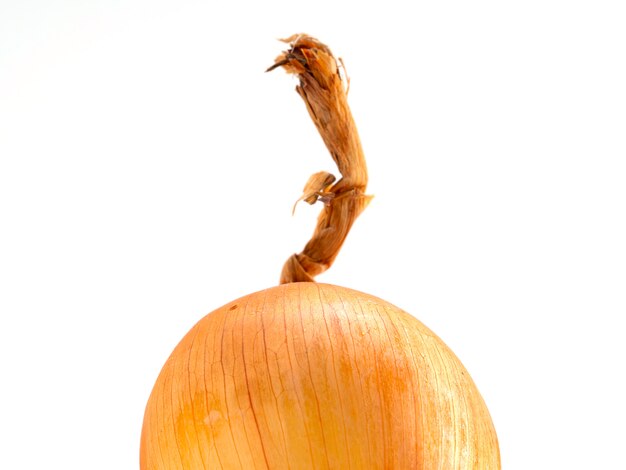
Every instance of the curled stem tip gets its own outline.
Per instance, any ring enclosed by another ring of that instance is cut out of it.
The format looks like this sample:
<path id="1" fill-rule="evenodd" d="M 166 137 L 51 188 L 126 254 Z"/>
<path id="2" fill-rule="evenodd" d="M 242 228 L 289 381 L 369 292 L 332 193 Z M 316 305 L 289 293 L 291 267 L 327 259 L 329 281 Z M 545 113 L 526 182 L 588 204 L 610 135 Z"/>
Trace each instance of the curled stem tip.
<path id="1" fill-rule="evenodd" d="M 316 39 L 303 34 L 297 34 L 283 40 L 291 47 L 279 55 L 267 71 L 282 67 L 288 72 L 298 76 L 299 84 L 296 89 L 306 105 L 308 112 L 338 168 L 341 178 L 337 181 L 332 174 L 325 172 L 316 173 L 309 178 L 300 199 L 312 204 L 320 200 L 324 204 L 313 235 L 301 253 L 293 254 L 284 265 L 280 279 L 281 284 L 293 282 L 314 281 L 314 277 L 329 268 L 335 259 L 353 223 L 371 200 L 371 196 L 365 195 L 368 178 L 366 164 L 356 126 L 347 102 L 347 90 L 339 71 L 339 64 L 327 46 Z"/>

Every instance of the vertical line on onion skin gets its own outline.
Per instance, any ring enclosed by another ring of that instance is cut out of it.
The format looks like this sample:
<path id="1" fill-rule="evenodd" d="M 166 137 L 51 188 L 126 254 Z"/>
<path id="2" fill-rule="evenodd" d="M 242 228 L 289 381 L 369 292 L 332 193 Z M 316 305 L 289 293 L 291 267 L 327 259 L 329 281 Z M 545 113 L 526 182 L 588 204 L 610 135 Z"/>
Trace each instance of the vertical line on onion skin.
<path id="1" fill-rule="evenodd" d="M 208 391 L 213 389 L 208 387 L 207 380 L 207 350 L 208 346 L 207 343 L 208 333 L 206 330 L 202 336 L 204 340 L 201 348 L 202 350 L 202 381 L 204 394 L 205 408 L 208 415 L 211 411 L 211 407 L 209 401 L 209 395 Z M 220 467 L 223 468 L 215 443 L 213 424 L 210 420 L 203 419 L 203 423 L 208 421 L 208 424 L 210 436 L 209 442 L 215 453 Z M 211 459 L 211 447 L 206 451 L 210 462 Z M 215 332 L 214 334 L 214 340 L 215 338 Z M 214 345 L 215 341 L 212 342 Z"/>
<path id="2" fill-rule="evenodd" d="M 164 389 L 166 390 L 169 388 L 169 412 L 171 429 L 170 430 L 173 435 L 173 441 L 177 450 L 180 461 L 181 467 L 184 470 L 182 454 L 178 437 L 175 427 L 174 412 L 175 414 L 174 401 L 174 381 L 172 378 L 172 370 L 175 369 L 175 361 L 174 358 L 171 362 L 171 367 L 164 381 Z M 169 386 L 168 388 L 168 378 L 169 380 Z M 165 396 L 168 395 L 166 392 Z"/>
<path id="3" fill-rule="evenodd" d="M 416 376 L 418 369 L 413 350 L 406 334 L 405 326 L 403 315 L 405 312 L 401 310 L 392 311 L 387 305 L 382 305 L 382 308 L 385 313 L 387 319 L 388 325 L 392 327 L 396 338 L 400 345 L 398 352 L 402 356 L 403 378 L 409 380 L 411 384 L 407 384 L 407 389 L 410 390 L 410 397 L 406 395 L 407 403 L 407 407 L 412 410 L 411 417 L 411 426 L 413 430 L 412 440 L 407 444 L 412 447 L 406 452 L 411 454 L 415 460 L 415 468 L 417 468 L 417 462 L 423 468 L 424 464 L 420 450 L 423 448 L 423 441 L 421 447 L 416 446 L 420 438 L 423 439 L 422 429 L 417 425 L 418 413 L 423 420 L 423 416 L 421 408 L 421 398 L 416 398 L 416 395 L 421 395 L 419 387 L 419 376 L 416 381 Z M 412 364 L 414 369 L 410 370 Z"/>
<path id="4" fill-rule="evenodd" d="M 249 304 L 247 301 L 243 310 L 241 326 L 241 331 L 242 335 L 241 340 L 241 346 L 242 360 L 248 400 L 250 407 L 256 430 L 258 439 L 263 455 L 266 468 L 269 469 L 270 467 L 260 428 L 256 410 L 254 405 L 250 388 L 250 384 L 245 349 L 245 328 L 246 318 L 248 315 L 248 308 Z"/>
<path id="5" fill-rule="evenodd" d="M 361 410 L 366 410 L 367 408 L 364 402 L 365 392 L 363 386 L 364 377 L 359 366 L 359 362 L 356 358 L 356 351 L 357 351 L 353 329 L 352 328 L 353 324 L 348 317 L 347 319 L 346 319 L 352 346 L 352 354 L 350 357 L 350 362 L 354 364 L 354 367 L 357 373 L 358 381 L 359 385 L 361 402 L 359 406 Z M 345 304 L 343 296 L 338 294 L 338 290 L 334 286 L 333 289 L 335 291 L 343 310 L 347 316 L 356 316 L 356 312 L 353 305 L 351 303 Z M 373 464 L 372 446 L 371 431 L 370 427 L 365 425 L 366 432 L 368 456 L 368 461 Z M 370 400 L 372 395 L 368 393 Z"/>
<path id="6" fill-rule="evenodd" d="M 321 290 L 317 284 L 316 285 L 321 313 L 323 318 L 330 349 L 331 357 L 331 361 L 335 384 L 335 392 L 338 399 L 342 417 L 341 421 L 343 429 L 343 435 L 346 449 L 349 449 L 347 434 L 345 414 L 343 399 L 340 392 L 339 381 L 336 369 L 336 358 L 333 344 L 334 338 L 331 334 L 328 324 L 325 306 L 326 302 L 323 298 Z M 351 453 L 347 451 L 349 469 L 352 468 L 351 459 Z"/>
<path id="7" fill-rule="evenodd" d="M 275 316 L 275 311 L 267 312 L 267 293 L 264 294 L 259 314 L 254 316 L 260 317 L 261 326 L 260 331 L 263 344 L 261 350 L 265 364 L 265 370 L 274 401 L 275 413 L 280 428 L 283 446 L 281 447 L 272 439 L 273 446 L 280 457 L 286 460 L 288 468 L 292 468 L 289 461 L 289 454 L 286 443 L 286 438 L 281 411 L 276 394 L 274 392 L 274 382 L 272 378 L 271 368 L 268 358 L 268 348 L 266 338 L 266 333 L 267 329 L 265 323 L 265 319 L 266 315 L 271 316 Z M 273 427 L 268 423 L 267 412 L 263 412 L 264 420 L 268 431 Z M 259 389 L 259 396 L 263 396 L 263 391 Z M 264 411 L 268 408 L 262 405 Z M 256 338 L 258 331 L 255 335 L 255 344 Z M 254 344 L 253 346 L 253 357 L 254 355 Z M 268 432 L 268 436 L 273 436 Z M 260 380 L 257 382 L 260 384 Z M 272 461 L 272 464 L 276 463 Z"/>
<path id="8" fill-rule="evenodd" d="M 393 357 L 393 362 L 396 374 L 397 381 L 402 376 L 398 364 L 398 355 L 396 354 L 396 350 L 394 346 L 394 342 L 389 332 L 389 326 L 394 327 L 393 323 L 389 318 L 388 310 L 383 306 L 377 305 L 375 311 L 378 315 L 383 325 L 385 334 Z M 400 415 L 403 429 L 405 428 L 406 419 L 405 412 L 405 394 L 402 392 L 401 397 Z M 407 439 L 403 435 L 402 446 L 403 451 L 401 455 L 406 456 Z M 384 312 L 384 317 L 382 313 L 382 312 Z"/>
<path id="9" fill-rule="evenodd" d="M 419 417 L 421 421 L 421 427 L 418 423 L 417 416 L 414 422 L 416 443 L 421 440 L 421 447 L 415 448 L 416 458 L 416 463 L 420 462 L 422 470 L 425 468 L 424 461 L 424 449 L 425 445 L 424 432 L 425 427 L 424 398 L 422 397 L 420 381 L 422 377 L 416 376 L 422 368 L 418 365 L 413 348 L 409 346 L 408 348 L 414 368 L 414 372 L 411 376 L 412 385 L 411 389 L 416 413 L 419 413 Z M 408 332 L 404 318 L 398 320 L 402 327 L 406 344 L 410 345 L 412 344 L 411 337 Z"/>
<path id="10" fill-rule="evenodd" d="M 490 469 L 494 468 L 499 469 L 501 466 L 499 449 L 497 443 L 497 436 L 487 407 L 478 388 L 469 373 L 465 368 L 462 362 L 455 357 L 458 361 L 453 361 L 455 367 L 460 370 L 463 378 L 463 386 L 465 391 L 471 391 L 471 395 L 463 394 L 463 398 L 465 402 L 469 401 L 470 406 L 466 406 L 466 421 L 471 424 L 471 441 L 475 442 L 480 439 L 481 446 L 471 445 L 469 437 L 466 444 L 469 449 L 475 452 L 474 460 L 475 468 L 480 469 L 485 468 Z M 482 448 L 486 446 L 486 441 L 497 450 L 495 454 L 481 452 Z M 476 421 L 470 418 L 477 415 L 486 415 L 489 419 Z M 488 461 L 481 457 L 487 454 L 490 458 Z M 495 462 L 495 467 L 490 466 Z M 487 436 L 489 439 L 482 439 Z M 469 413 L 471 408 L 472 414 Z"/>
<path id="11" fill-rule="evenodd" d="M 274 382 L 272 379 L 272 375 L 269 361 L 267 357 L 267 344 L 266 333 L 267 329 L 265 325 L 265 314 L 275 316 L 276 312 L 275 309 L 271 312 L 267 312 L 267 292 L 263 297 L 263 303 L 261 307 L 261 329 L 263 341 L 262 351 L 271 391 L 274 398 L 274 406 L 276 410 L 276 414 L 280 427 L 280 431 L 282 438 L 282 448 L 280 449 L 280 453 L 287 462 L 287 467 L 292 468 L 289 459 L 289 451 L 287 448 L 287 440 L 285 434 L 285 430 L 283 426 L 283 418 L 281 415 L 281 409 L 278 403 L 278 399 L 274 391 Z M 268 429 L 272 429 L 266 418 L 266 425 Z"/>
<path id="12" fill-rule="evenodd" d="M 201 448 L 200 435 L 197 425 L 196 411 L 194 405 L 194 397 L 192 391 L 192 379 L 191 366 L 192 362 L 191 358 L 192 352 L 197 351 L 197 348 L 193 348 L 198 336 L 200 326 L 198 324 L 192 329 L 193 333 L 191 340 L 187 357 L 186 367 L 187 371 L 187 391 L 188 401 L 190 408 L 190 412 L 193 424 L 193 428 L 195 432 L 196 446 L 192 445 L 189 441 L 189 436 L 186 437 L 189 443 L 189 451 L 196 449 L 200 456 L 203 467 L 206 467 Z M 197 360 L 193 362 L 197 365 Z M 183 404 L 184 402 L 184 398 L 182 398 Z M 183 391 L 181 389 L 181 396 Z M 194 368 L 194 374 L 195 372 L 195 366 Z"/>
<path id="13" fill-rule="evenodd" d="M 384 324 L 380 315 L 376 308 L 368 308 L 369 315 L 368 317 L 369 321 L 376 325 L 376 338 L 373 338 L 378 347 L 376 349 L 376 359 L 378 383 L 378 390 L 383 409 L 388 412 L 383 417 L 382 421 L 383 425 L 383 440 L 384 462 L 385 468 L 393 468 L 394 460 L 394 454 L 393 450 L 395 442 L 393 432 L 393 419 L 389 420 L 389 405 L 393 405 L 389 399 L 386 385 L 387 375 L 385 372 L 386 365 L 385 354 L 386 350 L 384 346 L 389 346 L 379 340 L 383 334 Z"/>
<path id="14" fill-rule="evenodd" d="M 452 440 L 453 446 L 453 468 L 458 468 L 456 441 L 457 425 L 456 407 L 454 402 L 448 391 L 447 400 L 443 402 L 448 404 L 448 410 L 450 414 L 450 418 L 453 424 L 450 428 L 454 430 L 455 436 Z M 438 345 L 437 344 L 434 348 L 443 366 L 443 370 L 446 377 L 445 383 L 455 386 L 455 381 L 448 367 L 448 362 L 447 358 L 444 358 Z M 451 455 L 448 451 L 445 455 Z"/>
<path id="15" fill-rule="evenodd" d="M 166 429 L 165 422 L 165 417 L 169 416 L 169 413 L 167 411 L 164 398 L 165 396 L 164 392 L 156 394 L 159 400 L 157 402 L 155 407 L 159 407 L 157 406 L 160 405 L 161 413 L 157 414 L 157 420 L 156 424 L 157 430 Z M 163 467 L 162 468 L 166 469 L 165 461 L 162 450 L 169 447 L 167 445 L 167 439 L 165 443 L 162 443 L 161 438 L 164 433 L 157 432 L 157 438 L 159 453 L 162 458 Z M 165 389 L 165 379 L 163 381 L 162 388 L 163 392 Z M 169 373 L 169 368 L 162 373 L 166 374 Z M 166 363 L 166 367 L 168 367 L 167 362 Z"/>
<path id="16" fill-rule="evenodd" d="M 371 333 L 371 318 L 366 314 L 366 310 L 363 305 L 360 298 L 353 296 L 359 308 L 361 316 L 364 320 L 364 323 L 367 327 L 367 335 L 370 340 L 370 344 L 373 355 L 373 361 L 377 385 L 376 390 L 376 394 L 378 398 L 379 405 L 380 421 L 382 425 L 382 434 L 380 437 L 381 442 L 384 442 L 385 437 L 388 432 L 384 417 L 384 406 L 382 397 L 380 391 L 381 390 L 380 383 L 380 375 L 378 361 L 377 350 L 374 346 L 375 343 Z M 383 464 L 386 469 L 386 446 L 383 444 L 381 448 L 382 455 L 381 456 Z"/>
<path id="17" fill-rule="evenodd" d="M 289 366 L 289 370 L 292 384 L 297 400 L 298 408 L 300 412 L 302 422 L 306 424 L 306 417 L 304 412 L 301 394 L 301 390 L 297 387 L 294 374 L 294 366 L 292 360 L 292 350 L 289 345 L 289 339 L 290 337 L 293 343 L 293 332 L 291 335 L 288 333 L 287 322 L 287 314 L 286 297 L 282 296 L 283 320 L 285 336 L 285 342 L 287 350 L 287 357 Z M 311 438 L 308 426 L 304 425 L 303 427 L 306 435 L 311 463 L 314 462 L 313 452 L 311 442 Z M 300 309 L 296 312 L 292 312 L 291 317 L 291 326 L 293 331 L 294 321 L 294 316 L 300 316 L 301 314 Z M 295 351 L 293 351 L 295 361 L 297 362 L 297 357 L 295 357 Z M 293 288 L 290 284 L 285 288 Z"/>
<path id="18" fill-rule="evenodd" d="M 457 424 L 454 429 L 464 430 L 465 432 L 464 439 L 461 438 L 455 439 L 464 444 L 463 448 L 458 449 L 457 453 L 459 456 L 460 464 L 463 464 L 463 451 L 470 449 L 468 442 L 471 436 L 472 438 L 474 433 L 473 424 L 469 418 L 468 407 L 469 407 L 467 399 L 466 393 L 459 393 L 458 396 L 462 401 L 463 406 L 461 408 L 463 412 L 463 416 L 458 418 L 461 420 L 461 425 Z M 455 370 L 456 381 L 463 390 L 469 390 L 471 389 L 466 382 L 463 371 L 460 366 L 460 360 L 456 362 L 450 361 L 452 366 Z M 473 463 L 476 464 L 475 458 Z"/>
<path id="19" fill-rule="evenodd" d="M 421 423 L 420 431 L 421 435 L 422 464 L 423 468 L 428 468 L 426 465 L 433 461 L 430 447 L 427 446 L 428 438 L 433 434 L 429 432 L 433 418 L 425 412 L 430 408 L 427 405 L 428 400 L 433 398 L 431 388 L 425 385 L 429 385 L 436 370 L 428 353 L 431 346 L 426 342 L 424 330 L 417 331 L 413 328 L 407 328 L 407 321 L 410 319 L 415 321 L 419 321 L 406 312 L 406 318 L 402 320 L 403 326 L 410 344 L 414 344 L 420 353 L 421 360 L 420 361 L 421 367 L 416 368 L 416 373 L 422 372 L 422 376 L 417 377 L 419 396 Z M 440 418 L 435 413 L 435 422 Z M 426 326 L 420 323 L 422 327 L 428 331 Z M 419 341 L 420 347 L 415 344 Z M 413 348 L 411 350 L 413 354 Z"/>
<path id="20" fill-rule="evenodd" d="M 227 408 L 228 424 L 233 445 L 236 451 L 241 469 L 245 469 L 239 450 L 239 445 L 240 441 L 235 438 L 235 432 L 233 429 L 233 422 L 231 418 L 233 407 L 236 415 L 236 411 L 241 411 L 238 395 L 232 409 L 229 402 L 229 395 L 227 385 L 227 377 L 230 377 L 232 388 L 236 390 L 236 384 L 234 379 L 236 366 L 235 345 L 234 326 L 237 322 L 239 318 L 243 316 L 243 309 L 240 308 L 235 315 L 225 315 L 226 318 L 231 318 L 230 322 L 233 326 L 225 329 L 230 332 L 230 341 L 229 345 L 231 349 L 227 352 L 232 355 L 232 369 L 230 375 L 226 374 L 224 364 L 223 355 L 226 350 L 224 346 L 225 335 L 222 333 L 222 339 L 220 355 L 220 361 L 222 368 L 222 375 L 224 387 L 224 393 L 226 408 Z M 244 430 L 247 440 L 247 433 L 244 422 Z M 246 297 L 246 306 L 249 301 Z"/>
<path id="21" fill-rule="evenodd" d="M 243 316 L 250 298 L 246 297 L 244 307 L 237 311 L 236 315 L 226 315 L 231 325 L 224 329 L 230 333 L 230 340 L 226 345 L 225 336 L 221 337 L 223 341 L 222 345 L 221 360 L 223 373 L 225 401 L 228 411 L 228 423 L 233 441 L 233 445 L 237 452 L 241 468 L 247 470 L 240 456 L 250 459 L 252 448 L 243 416 L 244 409 L 240 403 L 236 380 L 237 358 L 235 351 L 237 350 L 237 344 L 235 336 L 236 326 Z M 237 416 L 238 412 L 242 420 L 241 427 L 246 438 L 244 444 L 244 440 L 235 438 L 235 433 L 240 429 L 233 429 L 233 416 Z M 231 355 L 232 367 L 230 375 L 226 374 L 224 366 L 225 362 L 224 357 L 225 353 Z M 235 396 L 235 401 L 232 408 L 228 404 L 228 399 L 232 394 L 228 391 L 226 378 L 230 376 L 230 383 Z M 239 453 L 238 446 L 243 446 L 247 444 L 248 448 Z"/>
<path id="22" fill-rule="evenodd" d="M 226 323 L 230 315 L 226 314 L 221 314 L 221 322 L 217 327 L 213 326 L 213 338 L 211 342 L 212 349 L 211 354 L 211 364 L 209 372 L 211 383 L 210 389 L 206 384 L 206 371 L 205 374 L 205 400 L 207 404 L 207 409 L 211 412 L 213 405 L 209 403 L 209 395 L 206 391 L 211 390 L 211 396 L 215 402 L 215 394 L 217 394 L 217 388 L 214 371 L 215 357 L 215 345 L 219 344 L 219 365 L 221 370 L 221 384 L 223 388 L 223 399 L 227 414 L 230 414 L 226 388 L 226 377 L 223 358 Z M 216 431 L 213 421 L 209 418 L 209 423 L 211 430 L 212 441 L 216 457 L 221 468 L 225 468 L 224 467 L 217 443 Z M 239 462 L 240 468 L 243 468 L 234 436 L 229 419 L 228 427 L 232 442 L 232 445 L 235 451 Z M 207 363 L 205 359 L 205 372 Z M 206 356 L 207 347 L 205 347 L 205 354 Z M 219 335 L 219 343 L 216 340 Z"/>
<path id="23" fill-rule="evenodd" d="M 143 470 L 151 468 L 165 468 L 165 459 L 163 453 L 163 446 L 160 445 L 159 437 L 160 433 L 154 433 L 154 429 L 160 429 L 159 425 L 160 421 L 160 415 L 158 411 L 160 408 L 157 394 L 153 390 L 148 400 L 145 412 L 142 432 L 141 436 L 140 459 L 140 468 Z M 159 459 L 154 456 L 158 455 Z M 158 375 L 160 377 L 163 372 Z M 152 449 L 157 449 L 158 451 Z"/>
<path id="24" fill-rule="evenodd" d="M 438 369 L 434 364 L 432 351 L 433 347 L 432 342 L 423 341 L 425 353 L 425 357 L 429 366 L 428 377 L 434 379 L 434 392 L 438 403 L 440 402 L 439 398 L 441 394 L 440 388 Z M 429 418 L 429 422 L 428 429 L 437 429 L 439 432 L 437 439 L 432 439 L 433 442 L 441 442 L 443 437 L 443 431 L 444 427 L 441 425 L 442 419 L 440 407 L 433 408 L 434 413 Z M 439 444 L 438 449 L 439 451 L 437 461 L 439 470 L 446 470 L 443 466 L 443 446 Z M 435 423 L 432 422 L 434 417 Z M 430 460 L 430 454 L 429 456 L 429 462 Z"/>
<path id="25" fill-rule="evenodd" d="M 302 300 L 302 289 L 298 285 L 297 296 L 298 296 L 297 303 L 300 313 L 299 317 L 303 338 L 305 354 L 307 359 L 308 373 L 311 386 L 311 390 L 315 399 L 316 407 L 318 418 L 318 424 L 320 428 L 325 453 L 327 468 L 332 468 L 330 462 L 327 450 L 327 444 L 325 435 L 319 400 L 315 386 L 311 370 L 311 363 L 309 355 L 309 346 L 304 328 L 302 306 L 304 305 L 308 305 L 310 310 L 311 303 L 307 300 L 306 304 Z"/>
<path id="26" fill-rule="evenodd" d="M 222 313 L 222 321 L 217 328 L 215 328 L 213 341 L 210 343 L 213 345 L 217 344 L 215 337 L 220 336 L 219 362 L 222 373 L 222 382 L 224 397 L 224 404 L 227 415 L 230 415 L 226 387 L 226 377 L 223 358 L 225 330 L 226 331 L 225 325 L 228 317 L 238 315 L 234 313 Z M 212 394 L 214 389 L 213 372 L 215 351 L 213 350 L 211 357 L 212 361 L 210 369 L 211 387 L 208 387 L 206 381 L 206 371 L 207 363 L 204 359 L 205 375 L 205 401 L 207 404 L 207 410 L 210 414 L 213 408 L 209 402 L 209 394 L 207 393 L 210 389 Z M 216 431 L 210 418 L 209 425 L 211 429 L 212 441 L 216 456 L 220 467 L 224 468 L 216 441 Z M 231 424 L 229 419 L 228 427 L 232 441 L 232 445 L 235 450 L 240 466 L 243 469 L 242 463 L 233 433 Z M 205 345 L 205 358 L 207 348 Z"/>
<path id="27" fill-rule="evenodd" d="M 189 387 L 188 376 L 188 355 L 180 354 L 174 362 L 175 377 L 179 380 L 172 380 L 172 389 L 176 394 L 172 393 L 172 399 L 176 406 L 175 414 L 176 418 L 173 422 L 175 433 L 181 456 L 181 464 L 184 469 L 186 467 L 186 463 L 193 451 L 194 447 L 190 441 L 190 437 L 187 431 L 187 426 L 183 425 L 181 433 L 180 423 L 189 420 L 187 404 L 185 400 L 185 388 Z M 193 328 L 184 338 L 183 343 L 189 347 L 191 341 L 197 332 L 197 328 Z"/>

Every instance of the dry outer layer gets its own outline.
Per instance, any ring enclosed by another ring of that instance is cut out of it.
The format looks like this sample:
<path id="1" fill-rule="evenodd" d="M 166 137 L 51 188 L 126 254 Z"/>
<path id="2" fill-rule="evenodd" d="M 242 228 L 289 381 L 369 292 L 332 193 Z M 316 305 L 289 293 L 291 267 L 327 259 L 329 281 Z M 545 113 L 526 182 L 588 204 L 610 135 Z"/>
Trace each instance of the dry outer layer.
<path id="1" fill-rule="evenodd" d="M 141 469 L 157 470 L 216 468 L 233 469 L 469 469 L 484 470 L 501 468 L 496 434 L 487 408 L 468 372 L 448 347 L 417 319 L 381 299 L 345 288 L 315 283 L 290 283 L 246 296 L 219 308 L 199 321 L 176 347 L 161 372 L 147 405 L 141 443 Z"/>

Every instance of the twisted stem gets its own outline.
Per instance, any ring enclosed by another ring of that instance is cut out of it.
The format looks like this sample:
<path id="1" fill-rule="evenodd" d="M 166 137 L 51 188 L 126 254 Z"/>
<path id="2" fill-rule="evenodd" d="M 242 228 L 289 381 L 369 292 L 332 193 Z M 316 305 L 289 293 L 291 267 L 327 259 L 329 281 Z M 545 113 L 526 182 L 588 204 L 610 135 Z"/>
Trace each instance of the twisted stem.
<path id="1" fill-rule="evenodd" d="M 282 269 L 280 283 L 315 281 L 314 277 L 328 269 L 334 261 L 354 221 L 366 207 L 371 199 L 365 192 L 368 178 L 365 160 L 356 126 L 347 102 L 347 92 L 339 70 L 339 64 L 327 46 L 312 37 L 300 34 L 282 40 L 290 45 L 290 49 L 280 54 L 268 71 L 281 67 L 300 78 L 296 89 L 306 105 L 308 112 L 338 168 L 342 178 L 335 182 L 336 178 L 331 173 L 321 172 L 312 175 L 306 185 L 301 199 L 311 204 L 320 201 L 323 205 L 313 235 L 302 251 L 289 257 Z"/>

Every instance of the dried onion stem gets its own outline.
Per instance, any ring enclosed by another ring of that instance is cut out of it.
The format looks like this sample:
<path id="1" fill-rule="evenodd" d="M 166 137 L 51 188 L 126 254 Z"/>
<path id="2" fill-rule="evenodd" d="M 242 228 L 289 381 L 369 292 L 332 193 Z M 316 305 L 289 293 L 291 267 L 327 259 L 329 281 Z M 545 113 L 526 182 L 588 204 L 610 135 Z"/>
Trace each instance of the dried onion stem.
<path id="1" fill-rule="evenodd" d="M 365 192 L 368 178 L 366 164 L 357 130 L 347 100 L 347 92 L 340 74 L 338 63 L 327 46 L 308 35 L 294 35 L 282 41 L 290 44 L 290 49 L 280 54 L 268 71 L 282 66 L 288 73 L 296 74 L 300 82 L 296 89 L 304 101 L 313 121 L 341 174 L 341 179 L 336 182 L 332 173 L 320 172 L 311 176 L 300 199 L 312 204 L 320 200 L 324 205 L 312 237 L 301 253 L 292 255 L 283 267 L 279 283 L 314 281 L 314 277 L 329 268 L 335 259 L 354 221 L 365 208 L 371 199 Z"/>

